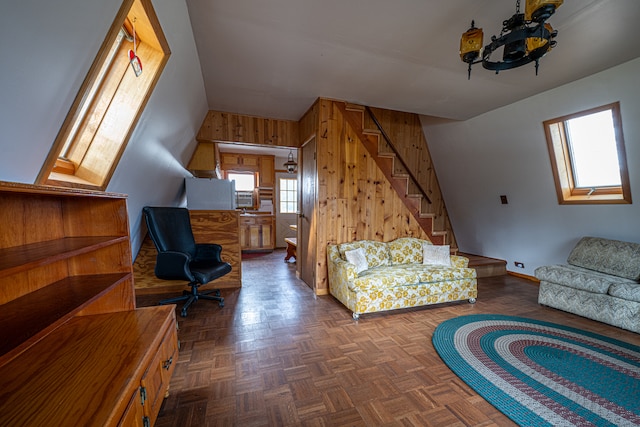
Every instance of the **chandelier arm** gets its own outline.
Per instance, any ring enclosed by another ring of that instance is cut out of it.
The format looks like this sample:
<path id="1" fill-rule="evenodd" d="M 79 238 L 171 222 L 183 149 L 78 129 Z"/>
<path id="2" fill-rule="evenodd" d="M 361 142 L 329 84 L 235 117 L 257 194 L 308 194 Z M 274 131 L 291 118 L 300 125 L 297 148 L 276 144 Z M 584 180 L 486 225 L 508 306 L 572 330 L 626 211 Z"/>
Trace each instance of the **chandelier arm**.
<path id="1" fill-rule="evenodd" d="M 534 27 L 527 27 L 514 30 L 509 33 L 494 39 L 483 48 L 482 59 L 477 62 L 482 62 L 484 68 L 489 70 L 498 71 L 506 70 L 516 68 L 527 64 L 531 62 L 536 61 L 546 53 L 551 45 L 551 40 L 552 34 L 542 24 Z M 538 48 L 543 49 L 542 53 L 536 54 L 535 56 L 527 55 L 517 60 L 507 62 L 501 61 L 490 61 L 491 54 L 504 45 L 524 40 L 532 37 L 539 37 L 547 40 L 546 48 Z"/>

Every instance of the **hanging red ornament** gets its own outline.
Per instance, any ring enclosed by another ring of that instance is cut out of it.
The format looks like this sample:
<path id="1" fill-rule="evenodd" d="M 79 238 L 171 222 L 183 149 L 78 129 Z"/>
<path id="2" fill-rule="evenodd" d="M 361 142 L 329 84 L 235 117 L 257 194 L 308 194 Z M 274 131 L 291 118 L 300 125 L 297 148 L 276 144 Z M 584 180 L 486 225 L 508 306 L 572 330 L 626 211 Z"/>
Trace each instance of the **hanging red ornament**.
<path id="1" fill-rule="evenodd" d="M 132 25 L 133 31 L 133 45 L 134 49 L 129 51 L 129 60 L 136 77 L 140 76 L 142 72 L 142 65 L 140 59 L 137 55 L 136 50 L 136 40 L 135 23 L 136 19 L 134 18 Z"/>
<path id="2" fill-rule="evenodd" d="M 140 75 L 142 72 L 142 65 L 140 60 L 133 50 L 129 50 L 129 56 L 130 62 L 136 76 L 136 77 Z"/>

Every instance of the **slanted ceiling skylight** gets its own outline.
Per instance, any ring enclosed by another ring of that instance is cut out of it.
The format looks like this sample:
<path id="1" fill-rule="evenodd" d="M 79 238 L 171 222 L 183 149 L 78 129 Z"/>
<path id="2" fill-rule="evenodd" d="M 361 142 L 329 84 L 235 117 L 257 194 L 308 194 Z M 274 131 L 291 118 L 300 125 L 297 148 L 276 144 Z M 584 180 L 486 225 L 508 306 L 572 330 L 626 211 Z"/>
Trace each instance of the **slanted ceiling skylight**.
<path id="1" fill-rule="evenodd" d="M 90 69 L 63 124 L 37 179 L 40 184 L 105 190 L 140 116 L 170 55 L 170 50 L 150 0 L 124 0 L 122 5 Z"/>

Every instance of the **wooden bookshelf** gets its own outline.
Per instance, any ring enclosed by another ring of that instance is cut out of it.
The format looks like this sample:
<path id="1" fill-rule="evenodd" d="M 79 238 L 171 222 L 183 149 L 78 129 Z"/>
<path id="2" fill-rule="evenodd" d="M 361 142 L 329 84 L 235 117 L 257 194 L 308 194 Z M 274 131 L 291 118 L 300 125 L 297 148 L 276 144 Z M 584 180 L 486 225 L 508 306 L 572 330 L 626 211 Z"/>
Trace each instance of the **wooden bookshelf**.
<path id="1" fill-rule="evenodd" d="M 0 346 L 0 425 L 99 425 L 104 426 L 153 424 L 161 401 L 166 394 L 177 356 L 177 337 L 174 306 L 136 309 L 127 211 L 125 195 L 0 182 Z M 146 404 L 139 396 L 146 393 Z"/>

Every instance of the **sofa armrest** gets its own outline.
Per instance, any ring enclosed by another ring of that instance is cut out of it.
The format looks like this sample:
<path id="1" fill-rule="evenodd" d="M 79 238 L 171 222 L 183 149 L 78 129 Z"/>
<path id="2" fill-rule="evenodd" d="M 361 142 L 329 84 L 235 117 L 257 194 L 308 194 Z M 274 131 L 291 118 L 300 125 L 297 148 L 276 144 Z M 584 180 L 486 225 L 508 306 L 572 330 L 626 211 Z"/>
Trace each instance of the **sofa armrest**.
<path id="1" fill-rule="evenodd" d="M 336 272 L 341 278 L 344 281 L 350 282 L 356 279 L 358 276 L 355 265 L 344 260 L 340 259 L 335 262 L 335 266 Z"/>
<path id="2" fill-rule="evenodd" d="M 457 268 L 467 268 L 469 263 L 469 259 L 465 257 L 457 255 L 451 255 L 451 263 L 452 267 Z"/>
<path id="3" fill-rule="evenodd" d="M 334 289 L 343 288 L 345 291 L 350 288 L 349 283 L 356 279 L 358 275 L 354 265 L 342 259 L 336 245 L 329 245 L 327 249 L 329 284 L 330 288 Z"/>

